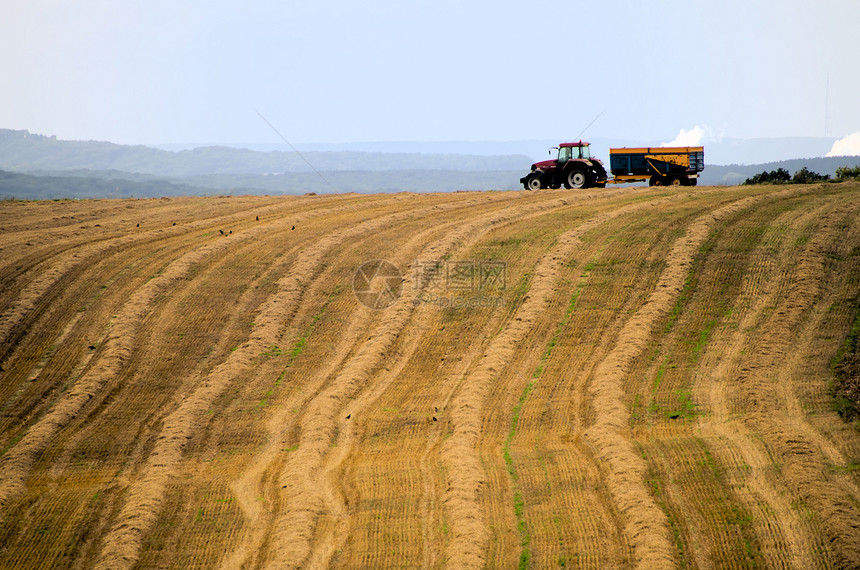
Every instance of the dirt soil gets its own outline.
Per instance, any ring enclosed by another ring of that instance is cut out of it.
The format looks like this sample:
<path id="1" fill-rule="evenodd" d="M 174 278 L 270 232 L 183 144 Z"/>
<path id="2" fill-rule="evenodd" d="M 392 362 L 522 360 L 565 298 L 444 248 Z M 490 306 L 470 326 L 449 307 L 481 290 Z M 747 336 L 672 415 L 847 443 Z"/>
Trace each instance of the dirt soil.
<path id="1" fill-rule="evenodd" d="M 860 289 L 860 183 L 780 187 L 628 188 L 566 191 L 0 202 L 0 568 L 30 568 L 581 567 L 585 568 L 860 567 L 860 428 L 839 415 L 833 387 L 838 375 L 857 378 L 857 358 L 836 365 L 857 318 Z"/>

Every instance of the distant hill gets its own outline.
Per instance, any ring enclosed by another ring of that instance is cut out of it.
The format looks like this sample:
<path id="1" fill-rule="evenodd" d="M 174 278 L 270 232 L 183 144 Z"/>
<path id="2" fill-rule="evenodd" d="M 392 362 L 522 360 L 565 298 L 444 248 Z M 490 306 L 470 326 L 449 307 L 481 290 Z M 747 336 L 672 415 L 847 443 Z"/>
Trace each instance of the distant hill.
<path id="1" fill-rule="evenodd" d="M 301 154 L 280 150 L 260 150 L 215 146 L 176 150 L 93 141 L 67 141 L 22 131 L 0 129 L 0 172 L 0 196 L 31 199 L 164 196 L 222 194 L 290 194 L 350 192 L 418 192 L 472 190 L 509 190 L 521 188 L 519 179 L 536 159 L 518 152 L 541 153 L 554 143 L 543 141 L 517 141 L 494 143 L 358 143 L 350 145 L 322 145 L 323 150 L 303 150 Z M 714 155 L 719 155 L 719 145 L 708 145 L 700 185 L 733 185 L 763 171 L 782 167 L 792 173 L 805 166 L 813 171 L 833 176 L 839 166 L 860 166 L 860 157 L 810 158 L 751 164 L 714 165 Z M 826 152 L 832 143 L 829 139 L 763 139 L 756 148 L 749 140 L 738 146 L 744 156 L 780 151 L 787 153 L 813 148 Z M 608 159 L 609 141 L 593 138 L 594 155 Z M 613 141 L 611 146 L 637 146 L 636 141 Z M 444 150 L 475 151 L 471 154 L 432 152 Z M 493 149 L 510 154 L 483 155 Z M 389 152 L 398 148 L 412 152 Z"/>
<path id="2" fill-rule="evenodd" d="M 308 163 L 320 171 L 442 170 L 463 171 L 492 171 L 528 168 L 533 160 L 523 155 L 484 156 L 455 154 L 392 153 L 347 151 L 305 151 L 300 155 L 294 152 L 276 151 L 263 152 L 224 146 L 214 146 L 177 151 L 171 151 L 137 145 L 133 146 L 94 141 L 62 141 L 55 138 L 19 131 L 0 129 L 0 169 L 16 171 L 55 171 L 73 169 L 108 170 L 150 174 L 165 177 L 178 177 L 220 174 L 255 174 L 309 172 L 313 170 Z"/>
<path id="3" fill-rule="evenodd" d="M 84 177 L 80 171 L 74 175 L 35 175 L 4 171 L 0 170 L 0 199 L 12 199 L 45 200 L 67 198 L 83 199 L 88 198 L 119 198 L 142 197 L 185 196 L 217 194 L 211 189 L 203 188 L 156 178 L 145 180 L 131 180 L 120 177 L 111 178 L 94 175 Z"/>
<path id="4" fill-rule="evenodd" d="M 303 152 L 352 152 L 398 154 L 427 154 L 487 156 L 513 155 L 529 157 L 527 163 L 547 159 L 547 149 L 571 138 L 563 137 L 557 140 L 481 141 L 442 141 L 428 142 L 406 141 L 301 144 L 296 146 Z M 808 157 L 825 156 L 831 149 L 836 138 L 830 137 L 781 137 L 775 138 L 737 139 L 725 138 L 704 143 L 707 163 L 720 165 L 737 164 L 757 164 Z M 586 135 L 582 138 L 592 143 L 592 155 L 603 158 L 608 156 L 609 147 L 637 147 L 658 146 L 666 140 L 655 139 L 649 141 L 599 137 L 591 137 Z M 266 143 L 237 145 L 242 148 L 267 152 L 274 150 L 287 151 L 287 145 Z M 166 145 L 157 147 L 175 151 L 213 145 L 207 144 L 191 145 Z"/>
<path id="5" fill-rule="evenodd" d="M 125 173 L 76 170 L 63 172 L 17 173 L 0 170 L 0 199 L 112 198 L 177 196 L 182 195 L 277 195 L 282 194 L 299 195 L 309 193 L 324 194 L 354 192 L 362 193 L 423 192 L 451 192 L 461 190 L 510 190 L 521 188 L 518 182 L 520 174 L 514 171 L 473 172 L 418 170 L 380 171 L 335 171 L 318 174 L 309 172 L 274 175 L 210 175 L 172 179 Z"/>

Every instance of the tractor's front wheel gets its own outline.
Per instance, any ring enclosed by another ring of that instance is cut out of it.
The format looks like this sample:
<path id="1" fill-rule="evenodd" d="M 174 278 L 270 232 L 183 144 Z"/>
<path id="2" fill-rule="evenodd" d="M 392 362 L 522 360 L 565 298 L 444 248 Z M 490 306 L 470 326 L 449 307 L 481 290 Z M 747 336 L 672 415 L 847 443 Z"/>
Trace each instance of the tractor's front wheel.
<path id="1" fill-rule="evenodd" d="M 569 189 L 579 189 L 585 187 L 587 179 L 586 175 L 582 170 L 574 169 L 569 172 L 565 180 L 565 187 Z"/>
<path id="2" fill-rule="evenodd" d="M 541 186 L 540 176 L 530 176 L 524 185 L 527 190 L 540 190 Z"/>

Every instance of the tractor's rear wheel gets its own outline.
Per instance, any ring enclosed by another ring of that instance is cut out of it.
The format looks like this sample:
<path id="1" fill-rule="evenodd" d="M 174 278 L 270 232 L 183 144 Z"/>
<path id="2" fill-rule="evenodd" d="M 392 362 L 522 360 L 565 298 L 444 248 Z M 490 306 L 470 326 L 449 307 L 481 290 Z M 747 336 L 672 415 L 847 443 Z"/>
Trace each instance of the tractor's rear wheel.
<path id="1" fill-rule="evenodd" d="M 587 179 L 586 175 L 582 170 L 574 169 L 569 172 L 565 180 L 565 187 L 569 189 L 579 189 L 585 187 Z"/>
<path id="2" fill-rule="evenodd" d="M 649 182 L 649 186 L 664 186 L 665 182 L 662 176 L 657 175 L 653 175 L 650 179 Z"/>

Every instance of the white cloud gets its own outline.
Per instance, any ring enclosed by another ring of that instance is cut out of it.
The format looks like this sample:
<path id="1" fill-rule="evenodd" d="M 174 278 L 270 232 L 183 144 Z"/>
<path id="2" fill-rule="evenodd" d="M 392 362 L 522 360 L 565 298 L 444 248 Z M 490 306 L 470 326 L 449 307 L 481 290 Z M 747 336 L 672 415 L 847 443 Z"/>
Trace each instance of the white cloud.
<path id="1" fill-rule="evenodd" d="M 856 156 L 860 155 L 860 131 L 859 131 L 835 141 L 830 151 L 825 156 L 829 157 L 836 156 Z"/>
<path id="2" fill-rule="evenodd" d="M 689 130 L 681 129 L 679 133 L 674 140 L 661 144 L 662 147 L 683 146 L 701 146 L 709 132 L 707 126 L 703 127 L 698 125 Z"/>

